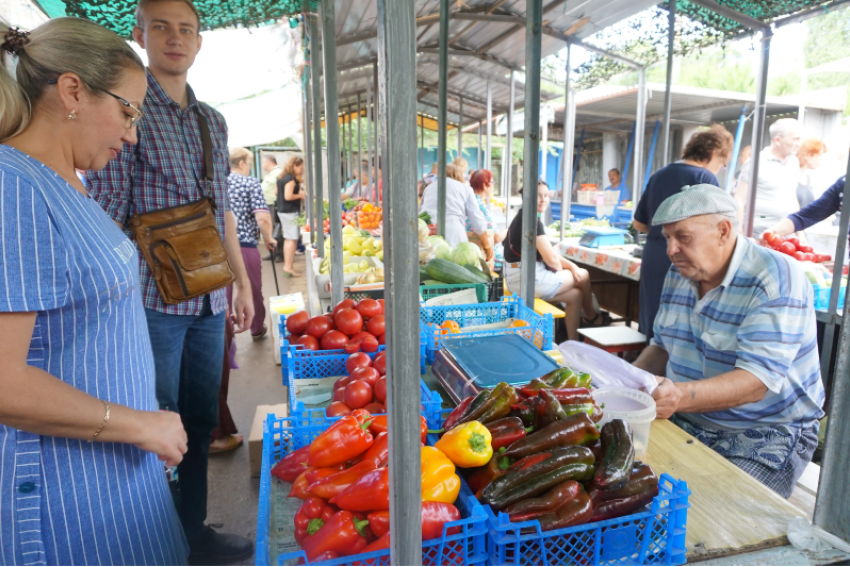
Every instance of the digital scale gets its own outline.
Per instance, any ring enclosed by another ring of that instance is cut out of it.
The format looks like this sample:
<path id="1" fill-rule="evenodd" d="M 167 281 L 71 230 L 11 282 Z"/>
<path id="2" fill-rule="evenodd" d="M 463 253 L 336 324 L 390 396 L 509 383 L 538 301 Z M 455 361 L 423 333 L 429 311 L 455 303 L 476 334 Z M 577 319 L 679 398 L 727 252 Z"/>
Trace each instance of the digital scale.
<path id="1" fill-rule="evenodd" d="M 517 334 L 500 335 L 466 338 L 446 338 L 442 340 L 442 348 L 436 355 L 432 368 L 432 372 L 452 399 L 457 403 L 465 398 L 476 394 L 485 388 L 492 388 L 501 382 L 516 386 L 523 385 L 558 368 L 559 364 L 543 352 L 527 339 Z"/>
<path id="2" fill-rule="evenodd" d="M 611 227 L 587 227 L 584 234 L 581 239 L 578 245 L 591 248 L 597 248 L 611 246 L 621 246 L 626 244 L 626 236 L 628 232 L 622 229 Z"/>

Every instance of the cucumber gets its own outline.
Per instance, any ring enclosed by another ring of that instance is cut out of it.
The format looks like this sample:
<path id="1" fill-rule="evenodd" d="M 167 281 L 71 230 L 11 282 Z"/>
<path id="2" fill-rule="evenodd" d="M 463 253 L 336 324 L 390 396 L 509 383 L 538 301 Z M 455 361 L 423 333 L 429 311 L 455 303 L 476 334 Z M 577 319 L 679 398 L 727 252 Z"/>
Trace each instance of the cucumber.
<path id="1" fill-rule="evenodd" d="M 426 280 L 430 278 L 424 266 L 420 265 L 419 268 L 419 276 L 420 284 Z"/>
<path id="2" fill-rule="evenodd" d="M 479 268 L 473 265 L 465 264 L 463 267 L 470 271 L 474 274 L 480 275 L 481 277 L 485 278 L 487 282 L 491 282 L 491 278 L 484 272 Z"/>
<path id="3" fill-rule="evenodd" d="M 429 276 L 433 279 L 453 284 L 486 283 L 490 281 L 487 277 L 482 277 L 459 265 L 447 260 L 437 258 L 429 262 L 426 266 L 426 270 Z"/>
<path id="4" fill-rule="evenodd" d="M 447 285 L 445 282 L 443 282 L 431 279 L 428 279 L 421 282 L 421 285 L 433 286 L 434 285 L 442 286 Z"/>

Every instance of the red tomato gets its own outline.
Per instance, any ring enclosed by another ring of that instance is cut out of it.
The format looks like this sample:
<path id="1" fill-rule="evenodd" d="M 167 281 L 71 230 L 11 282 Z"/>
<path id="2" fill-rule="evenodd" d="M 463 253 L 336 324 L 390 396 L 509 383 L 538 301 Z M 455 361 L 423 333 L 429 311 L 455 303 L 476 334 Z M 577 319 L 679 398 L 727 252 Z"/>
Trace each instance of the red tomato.
<path id="1" fill-rule="evenodd" d="M 357 304 L 353 300 L 349 299 L 345 299 L 335 306 L 332 312 L 332 315 L 335 320 L 336 315 L 340 310 L 344 309 L 349 308 L 353 309 Z"/>
<path id="2" fill-rule="evenodd" d="M 805 261 L 805 253 L 798 251 L 793 253 L 793 256 L 796 260 L 801 261 Z"/>
<path id="3" fill-rule="evenodd" d="M 310 335 L 304 335 L 295 343 L 298 345 L 303 345 L 305 349 L 315 351 L 319 350 L 319 342 L 314 336 Z"/>
<path id="4" fill-rule="evenodd" d="M 383 377 L 386 373 L 386 353 L 382 352 L 376 356 L 372 365 L 379 373 Z"/>
<path id="5" fill-rule="evenodd" d="M 373 415 L 378 414 L 385 414 L 386 410 L 385 406 L 381 403 L 377 402 L 372 402 L 363 408 L 368 411 Z"/>
<path id="6" fill-rule="evenodd" d="M 381 377 L 376 383 L 374 390 L 374 398 L 382 403 L 386 403 L 386 377 Z"/>
<path id="7" fill-rule="evenodd" d="M 356 309 L 361 315 L 365 321 L 381 314 L 383 310 L 380 304 L 376 300 L 367 298 L 362 300 L 357 304 Z"/>
<path id="8" fill-rule="evenodd" d="M 343 400 L 348 407 L 355 409 L 363 408 L 368 404 L 373 401 L 373 389 L 368 383 L 362 380 L 355 380 L 345 387 Z"/>
<path id="9" fill-rule="evenodd" d="M 379 345 L 385 345 L 385 334 L 381 334 L 378 340 Z"/>
<path id="10" fill-rule="evenodd" d="M 332 398 L 332 402 L 344 402 L 343 393 L 344 395 L 345 386 L 340 387 L 336 387 L 333 394 Z"/>
<path id="11" fill-rule="evenodd" d="M 370 319 L 367 324 L 367 331 L 376 337 L 382 336 L 385 332 L 385 315 L 378 315 L 371 318 Z"/>
<path id="12" fill-rule="evenodd" d="M 381 313 L 384 314 L 385 314 L 385 303 L 384 299 L 379 299 L 377 300 L 381 307 Z"/>
<path id="13" fill-rule="evenodd" d="M 776 238 L 776 236 L 774 232 L 770 231 L 766 231 L 763 235 L 763 237 L 765 241 L 768 245 L 772 245 Z"/>
<path id="14" fill-rule="evenodd" d="M 303 334 L 306 330 L 308 322 L 310 318 L 309 314 L 305 311 L 300 311 L 291 315 L 286 318 L 286 328 L 290 333 L 299 334 Z"/>
<path id="15" fill-rule="evenodd" d="M 360 367 L 371 367 L 373 364 L 372 360 L 369 356 L 361 352 L 350 355 L 346 361 L 346 371 L 351 375 L 354 369 Z"/>
<path id="16" fill-rule="evenodd" d="M 813 253 L 813 248 L 810 246 L 798 246 L 798 251 L 805 253 Z"/>
<path id="17" fill-rule="evenodd" d="M 371 367 L 358 367 L 353 370 L 351 377 L 352 382 L 357 380 L 361 380 L 369 384 L 370 387 L 374 388 L 376 383 L 381 376 L 375 368 Z"/>
<path id="18" fill-rule="evenodd" d="M 802 253 L 804 257 L 804 261 L 811 262 L 815 261 L 814 260 L 815 255 L 812 253 Z"/>
<path id="19" fill-rule="evenodd" d="M 338 401 L 333 401 L 326 409 L 326 417 L 334 417 L 346 415 L 349 415 L 352 411 L 344 402 Z"/>
<path id="20" fill-rule="evenodd" d="M 357 353 L 361 351 L 361 347 L 360 342 L 348 342 L 343 346 L 343 350 L 345 354 L 349 355 Z"/>
<path id="21" fill-rule="evenodd" d="M 291 333 L 287 338 L 288 342 L 289 341 L 290 345 L 295 345 L 300 338 L 303 335 Z"/>
<path id="22" fill-rule="evenodd" d="M 795 237 L 790 237 L 784 240 L 794 245 L 795 249 L 796 250 L 794 251 L 799 250 L 800 243 L 799 245 L 799 240 Z"/>
<path id="23" fill-rule="evenodd" d="M 369 353 L 376 352 L 379 346 L 378 340 L 372 335 L 368 333 L 368 336 L 362 337 L 360 346 L 363 352 Z"/>
<path id="24" fill-rule="evenodd" d="M 340 331 L 334 330 L 330 330 L 321 338 L 321 346 L 322 350 L 337 350 L 342 349 L 348 341 L 348 337 Z"/>
<path id="25" fill-rule="evenodd" d="M 351 381 L 351 377 L 349 376 L 345 376 L 335 381 L 333 388 L 336 389 L 340 387 L 344 387 L 348 385 Z"/>
<path id="26" fill-rule="evenodd" d="M 336 312 L 334 319 L 337 329 L 341 332 L 349 336 L 353 336 L 361 331 L 363 327 L 363 319 L 359 312 L 354 309 L 348 308 L 343 308 Z"/>
<path id="27" fill-rule="evenodd" d="M 781 252 L 787 255 L 793 255 L 796 250 L 795 246 L 790 242 L 785 241 L 781 244 L 778 249 Z"/>
<path id="28" fill-rule="evenodd" d="M 306 325 L 306 333 L 318 339 L 320 339 L 331 330 L 334 328 L 332 319 L 327 316 L 317 316 L 309 320 Z"/>

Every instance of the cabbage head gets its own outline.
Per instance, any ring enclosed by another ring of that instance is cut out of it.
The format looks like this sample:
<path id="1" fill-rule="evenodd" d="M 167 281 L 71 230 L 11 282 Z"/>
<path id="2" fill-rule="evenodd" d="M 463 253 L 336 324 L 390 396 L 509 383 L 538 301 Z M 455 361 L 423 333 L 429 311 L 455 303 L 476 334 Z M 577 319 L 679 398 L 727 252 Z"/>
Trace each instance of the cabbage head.
<path id="1" fill-rule="evenodd" d="M 450 245 L 441 237 L 436 235 L 428 236 L 428 241 L 436 249 L 436 257 L 445 260 L 451 261 L 452 250 Z"/>
<path id="2" fill-rule="evenodd" d="M 430 233 L 428 226 L 423 219 L 419 219 L 418 224 L 418 239 L 420 243 L 424 243 L 427 239 Z"/>
<path id="3" fill-rule="evenodd" d="M 460 265 L 470 264 L 474 266 L 478 266 L 481 255 L 480 250 L 477 245 L 469 242 L 460 242 L 451 253 L 451 261 Z"/>

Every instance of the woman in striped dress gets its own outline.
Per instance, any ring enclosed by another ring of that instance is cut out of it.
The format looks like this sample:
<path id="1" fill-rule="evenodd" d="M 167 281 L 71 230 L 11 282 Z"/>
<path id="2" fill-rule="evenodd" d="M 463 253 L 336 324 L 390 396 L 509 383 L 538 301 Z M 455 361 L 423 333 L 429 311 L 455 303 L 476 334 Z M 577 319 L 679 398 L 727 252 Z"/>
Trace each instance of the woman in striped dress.
<path id="1" fill-rule="evenodd" d="M 91 22 L 73 18 L 52 19 L 29 34 L 2 25 L 2 56 L 17 58 L 17 80 L 0 67 L 0 362 L 0 564 L 183 564 L 189 552 L 168 490 L 163 463 L 177 465 L 186 449 L 186 436 L 177 413 L 157 411 L 153 360 L 139 288 L 138 261 L 134 245 L 87 194 L 74 169 L 102 169 L 126 144 L 136 143 L 135 127 L 146 92 L 145 68 L 130 47 L 115 34 Z"/>

